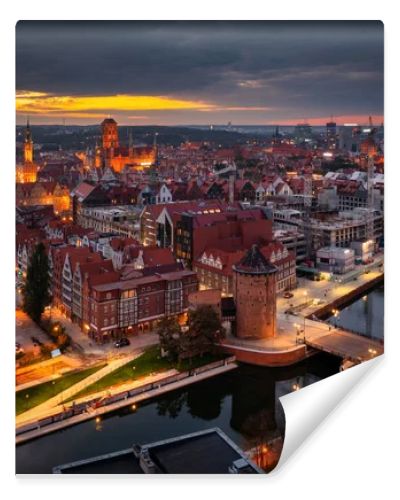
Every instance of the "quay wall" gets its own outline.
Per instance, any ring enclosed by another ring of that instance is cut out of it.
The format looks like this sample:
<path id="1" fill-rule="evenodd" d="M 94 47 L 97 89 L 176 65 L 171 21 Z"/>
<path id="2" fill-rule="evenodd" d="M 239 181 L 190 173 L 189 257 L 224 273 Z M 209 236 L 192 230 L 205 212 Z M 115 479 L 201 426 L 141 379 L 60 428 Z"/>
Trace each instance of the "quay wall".
<path id="1" fill-rule="evenodd" d="M 57 410 L 53 415 L 18 426 L 16 430 L 16 445 L 62 429 L 116 410 L 123 407 L 147 400 L 165 393 L 220 374 L 238 367 L 234 355 L 222 360 L 189 371 L 166 377 L 155 382 L 150 383 L 103 398 L 98 397 L 91 401 L 79 404 L 74 404 L 63 411 Z"/>
<path id="2" fill-rule="evenodd" d="M 223 344 L 222 346 L 224 350 L 230 354 L 234 355 L 237 361 L 249 364 L 268 367 L 280 367 L 289 366 L 299 362 L 306 358 L 306 345 L 301 345 L 293 349 L 278 351 L 266 351 L 253 349 L 231 344 Z"/>
<path id="3" fill-rule="evenodd" d="M 332 308 L 336 308 L 343 307 L 362 296 L 367 292 L 379 285 L 384 284 L 384 275 L 382 274 L 348 293 L 332 301 L 328 304 L 324 304 L 323 306 L 307 316 L 305 317 L 308 319 L 318 318 L 319 319 L 325 319 L 332 315 L 331 314 Z"/>

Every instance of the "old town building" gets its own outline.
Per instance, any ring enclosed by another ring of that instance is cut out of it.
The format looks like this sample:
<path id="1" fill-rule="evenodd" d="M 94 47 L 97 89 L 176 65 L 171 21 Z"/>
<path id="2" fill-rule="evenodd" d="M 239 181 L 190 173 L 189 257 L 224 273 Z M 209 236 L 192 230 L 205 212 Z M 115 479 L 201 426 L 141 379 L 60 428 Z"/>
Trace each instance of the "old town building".
<path id="1" fill-rule="evenodd" d="M 198 214 L 194 211 L 183 212 L 176 222 L 174 249 L 174 253 L 177 258 L 190 265 L 198 258 L 206 248 L 219 248 L 232 251 L 239 249 L 248 248 L 255 243 L 272 241 L 272 221 L 265 218 L 264 212 L 260 209 L 245 209 L 229 207 L 216 213 Z"/>
<path id="2" fill-rule="evenodd" d="M 193 263 L 193 269 L 198 273 L 199 284 L 201 289 L 220 289 L 224 297 L 233 295 L 233 279 L 234 275 L 233 266 L 239 262 L 244 256 L 246 252 L 245 250 L 239 250 L 233 251 L 216 248 L 207 248 L 197 260 Z M 286 290 L 290 290 L 296 287 L 296 260 L 294 255 L 286 249 L 282 243 L 275 241 L 259 247 L 259 250 L 269 263 L 273 265 L 277 268 L 276 279 L 276 293 L 280 293 Z"/>
<path id="3" fill-rule="evenodd" d="M 28 120 L 25 134 L 25 138 L 23 148 L 23 163 L 17 164 L 16 173 L 16 183 L 33 183 L 37 181 L 37 176 L 38 166 L 34 162 L 33 154 L 34 148 L 30 126 Z"/>
<path id="4" fill-rule="evenodd" d="M 101 123 L 102 139 L 102 146 L 96 148 L 95 164 L 97 168 L 102 167 L 112 167 L 115 172 L 121 172 L 126 165 L 132 165 L 138 170 L 143 170 L 156 163 L 157 155 L 156 148 L 152 146 L 133 146 L 131 136 L 129 137 L 129 146 L 121 146 L 118 133 L 118 126 L 116 121 L 111 118 L 107 118 Z"/>
<path id="5" fill-rule="evenodd" d="M 188 295 L 198 289 L 198 283 L 196 273 L 188 270 L 181 270 L 164 273 L 157 273 L 147 276 L 140 276 L 126 281 L 121 280 L 110 283 L 94 285 L 89 289 L 89 322 L 83 326 L 85 331 L 98 342 L 103 342 L 119 336 L 135 334 L 140 331 L 146 331 L 154 328 L 159 320 L 165 316 L 172 316 L 181 317 L 188 309 Z"/>
<path id="6" fill-rule="evenodd" d="M 70 197 L 68 188 L 56 182 L 28 182 L 24 183 L 16 183 L 16 206 L 52 205 L 55 215 L 68 212 L 70 208 Z"/>

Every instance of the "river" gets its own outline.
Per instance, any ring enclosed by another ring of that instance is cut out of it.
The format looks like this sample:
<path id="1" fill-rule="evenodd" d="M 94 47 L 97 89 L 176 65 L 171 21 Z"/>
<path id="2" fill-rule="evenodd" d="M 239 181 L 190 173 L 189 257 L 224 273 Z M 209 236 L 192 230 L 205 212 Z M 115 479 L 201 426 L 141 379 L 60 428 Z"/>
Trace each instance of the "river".
<path id="1" fill-rule="evenodd" d="M 244 450 L 256 450 L 257 463 L 267 470 L 272 469 L 279 457 L 283 441 L 285 425 L 283 412 L 278 397 L 327 377 L 339 371 L 340 359 L 321 353 L 294 366 L 286 368 L 265 368 L 242 365 L 237 369 L 211 379 L 203 381 L 143 403 L 135 410 L 128 408 L 103 416 L 99 423 L 91 420 L 20 445 L 16 448 L 16 473 L 51 473 L 54 466 L 129 447 L 135 443 L 143 444 L 212 427 L 219 427 Z M 331 322 L 337 321 L 340 326 L 377 337 L 383 338 L 383 287 L 370 292 L 366 299 L 362 298 L 342 309 L 338 318 L 329 318 Z"/>
<path id="2" fill-rule="evenodd" d="M 337 318 L 332 317 L 328 320 L 331 324 L 365 335 L 372 338 L 383 339 L 384 333 L 384 287 L 382 286 L 374 289 L 364 296 L 341 309 Z"/>
<path id="3" fill-rule="evenodd" d="M 91 420 L 20 445 L 16 448 L 16 473 L 51 473 L 53 466 L 129 447 L 135 443 L 143 444 L 212 427 L 219 427 L 240 446 L 244 449 L 264 447 L 268 443 L 270 452 L 270 464 L 266 464 L 267 468 L 275 463 L 279 455 L 284 433 L 284 416 L 278 398 L 297 387 L 303 387 L 337 372 L 339 367 L 339 360 L 324 354 L 320 354 L 293 367 L 278 369 L 261 368 L 244 365 L 230 372 L 170 393 L 141 404 L 135 411 L 129 407 L 103 416 L 101 422 Z"/>

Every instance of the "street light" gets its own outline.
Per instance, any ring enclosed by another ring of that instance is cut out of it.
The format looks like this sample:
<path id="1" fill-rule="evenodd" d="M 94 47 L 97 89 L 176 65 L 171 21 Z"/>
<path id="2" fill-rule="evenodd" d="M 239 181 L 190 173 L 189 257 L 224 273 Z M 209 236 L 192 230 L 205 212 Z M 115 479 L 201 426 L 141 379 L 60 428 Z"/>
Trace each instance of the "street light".
<path id="1" fill-rule="evenodd" d="M 299 342 L 300 329 L 300 325 L 296 323 L 295 322 L 294 326 L 296 329 L 296 344 L 300 343 Z"/>
<path id="2" fill-rule="evenodd" d="M 337 319 L 339 315 L 340 311 L 337 309 L 332 309 L 332 314 L 336 320 L 334 320 L 334 326 L 337 327 Z"/>

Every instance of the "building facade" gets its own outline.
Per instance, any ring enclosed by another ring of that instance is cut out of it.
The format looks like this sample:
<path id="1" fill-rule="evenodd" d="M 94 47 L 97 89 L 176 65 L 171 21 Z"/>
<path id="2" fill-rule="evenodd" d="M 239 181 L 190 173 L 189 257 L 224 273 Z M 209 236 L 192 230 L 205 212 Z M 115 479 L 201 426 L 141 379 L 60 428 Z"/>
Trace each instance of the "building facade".
<path id="1" fill-rule="evenodd" d="M 34 159 L 33 155 L 34 151 L 34 147 L 29 122 L 28 120 L 25 133 L 25 137 L 23 149 L 23 164 L 17 164 L 16 175 L 16 183 L 32 183 L 36 182 L 37 178 L 38 166 L 34 163 Z"/>
<path id="2" fill-rule="evenodd" d="M 198 283 L 196 273 L 186 270 L 167 273 L 159 273 L 149 276 L 144 276 L 125 281 L 121 280 L 116 282 L 91 286 L 89 293 L 89 322 L 84 325 L 84 331 L 98 342 L 104 342 L 122 336 L 130 335 L 150 330 L 155 327 L 160 319 L 166 316 L 180 317 L 186 313 L 188 306 L 188 298 L 189 294 L 198 290 Z"/>

